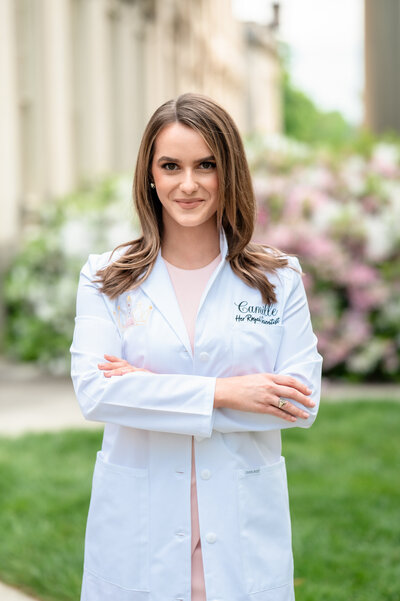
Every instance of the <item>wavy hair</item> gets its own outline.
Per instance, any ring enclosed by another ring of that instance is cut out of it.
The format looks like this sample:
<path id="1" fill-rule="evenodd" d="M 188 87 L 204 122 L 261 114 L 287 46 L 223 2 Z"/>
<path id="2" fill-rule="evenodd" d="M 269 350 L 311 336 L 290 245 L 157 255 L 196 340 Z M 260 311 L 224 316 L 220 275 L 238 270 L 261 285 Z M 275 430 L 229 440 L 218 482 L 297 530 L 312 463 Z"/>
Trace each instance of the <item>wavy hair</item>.
<path id="1" fill-rule="evenodd" d="M 215 158 L 218 180 L 218 195 L 217 226 L 223 228 L 227 239 L 228 253 L 226 258 L 235 274 L 249 286 L 260 290 L 264 303 L 271 304 L 277 302 L 274 287 L 265 273 L 275 273 L 278 268 L 288 265 L 287 257 L 275 248 L 251 242 L 256 218 L 256 204 L 248 165 L 239 131 L 229 114 L 213 100 L 201 94 L 185 93 L 161 105 L 151 117 L 144 132 L 138 153 L 133 185 L 133 196 L 135 208 L 141 224 L 142 234 L 139 238 L 119 245 L 114 249 L 111 257 L 117 249 L 128 247 L 116 260 L 97 272 L 97 282 L 101 284 L 100 291 L 112 299 L 126 291 L 137 287 L 149 276 L 161 247 L 163 225 L 162 220 L 162 207 L 155 189 L 151 188 L 151 168 L 156 137 L 165 126 L 177 122 L 193 129 L 202 136 Z"/>

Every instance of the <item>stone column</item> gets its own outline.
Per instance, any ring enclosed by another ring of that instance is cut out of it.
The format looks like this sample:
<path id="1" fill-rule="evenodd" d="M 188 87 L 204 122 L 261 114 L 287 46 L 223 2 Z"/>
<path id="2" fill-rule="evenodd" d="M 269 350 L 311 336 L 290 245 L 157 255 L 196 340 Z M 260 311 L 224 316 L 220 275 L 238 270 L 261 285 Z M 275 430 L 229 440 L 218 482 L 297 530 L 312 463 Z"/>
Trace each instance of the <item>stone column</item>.
<path id="1" fill-rule="evenodd" d="M 386 131 L 396 131 L 400 134 L 400 0 L 394 0 L 365 0 L 365 121 L 367 126 L 376 133 L 382 133 Z"/>
<path id="2" fill-rule="evenodd" d="M 112 164 L 112 145 L 111 106 L 112 91 L 110 77 L 111 60 L 110 47 L 110 27 L 108 10 L 110 6 L 107 0 L 75 0 L 74 15 L 74 50 L 73 63 L 75 122 L 75 149 L 77 169 L 79 173 L 79 180 L 83 181 L 92 180 L 109 171 Z"/>
<path id="3" fill-rule="evenodd" d="M 0 78 L 2 90 L 0 96 L 0 170 L 1 192 L 0 247 L 0 270 L 3 268 L 16 245 L 19 233 L 19 205 L 20 189 L 19 185 L 20 177 L 19 152 L 18 103 L 16 68 L 17 63 L 16 50 L 14 1 L 10 0 L 1 0 L 0 5 Z"/>
<path id="4" fill-rule="evenodd" d="M 70 4 L 69 0 L 42 0 L 43 61 L 43 90 L 44 118 L 43 129 L 45 136 L 46 195 L 52 198 L 65 194 L 74 188 L 75 182 L 73 159 L 72 97 L 71 52 L 71 23 Z"/>

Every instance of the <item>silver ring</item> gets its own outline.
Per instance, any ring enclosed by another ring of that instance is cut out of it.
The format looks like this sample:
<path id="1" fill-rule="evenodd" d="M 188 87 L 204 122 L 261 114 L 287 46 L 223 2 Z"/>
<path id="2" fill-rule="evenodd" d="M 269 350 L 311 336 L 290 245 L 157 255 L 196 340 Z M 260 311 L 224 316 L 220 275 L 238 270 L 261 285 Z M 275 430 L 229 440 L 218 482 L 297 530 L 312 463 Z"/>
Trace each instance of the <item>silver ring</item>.
<path id="1" fill-rule="evenodd" d="M 288 401 L 281 398 L 279 400 L 278 407 L 281 409 L 286 405 Z"/>

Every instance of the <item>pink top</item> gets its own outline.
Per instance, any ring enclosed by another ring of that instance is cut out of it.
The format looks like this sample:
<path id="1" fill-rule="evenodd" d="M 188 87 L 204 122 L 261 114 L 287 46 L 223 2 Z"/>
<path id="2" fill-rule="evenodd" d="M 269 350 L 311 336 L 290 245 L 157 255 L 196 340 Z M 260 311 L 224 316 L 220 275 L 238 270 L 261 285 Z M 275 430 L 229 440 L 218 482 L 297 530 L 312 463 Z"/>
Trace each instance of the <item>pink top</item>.
<path id="1" fill-rule="evenodd" d="M 201 297 L 211 275 L 221 260 L 221 255 L 218 255 L 210 264 L 198 269 L 181 269 L 164 260 L 169 273 L 185 325 L 187 329 L 192 349 L 194 348 L 195 326 L 197 313 Z M 201 547 L 196 483 L 194 442 L 192 436 L 192 460 L 191 483 L 191 526 L 192 536 L 191 545 L 192 561 L 191 578 L 192 582 L 191 589 L 191 601 L 206 601 L 206 595 Z"/>

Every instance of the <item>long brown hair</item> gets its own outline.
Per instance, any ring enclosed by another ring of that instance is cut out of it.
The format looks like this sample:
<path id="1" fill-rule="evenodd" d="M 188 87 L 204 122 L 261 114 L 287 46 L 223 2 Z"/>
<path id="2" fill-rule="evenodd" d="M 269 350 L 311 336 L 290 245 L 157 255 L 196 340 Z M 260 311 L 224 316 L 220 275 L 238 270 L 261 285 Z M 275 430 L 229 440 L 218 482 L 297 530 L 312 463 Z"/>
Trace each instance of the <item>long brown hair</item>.
<path id="1" fill-rule="evenodd" d="M 248 285 L 260 290 L 264 303 L 271 304 L 276 302 L 274 287 L 267 278 L 266 272 L 275 273 L 278 268 L 288 265 L 287 257 L 275 249 L 251 242 L 256 218 L 256 206 L 250 173 L 239 131 L 229 114 L 213 100 L 203 95 L 186 93 L 161 105 L 152 116 L 144 132 L 138 154 L 133 184 L 133 195 L 135 207 L 141 224 L 142 234 L 138 239 L 118 245 L 114 250 L 127 246 L 127 251 L 116 260 L 97 272 L 97 282 L 101 284 L 100 290 L 112 299 L 129 289 L 137 287 L 149 276 L 161 246 L 162 232 L 162 208 L 155 189 L 151 188 L 151 167 L 156 137 L 164 126 L 177 122 L 196 130 L 206 142 L 215 158 L 218 180 L 218 198 L 217 224 L 224 229 L 228 246 L 227 260 L 235 274 Z"/>

